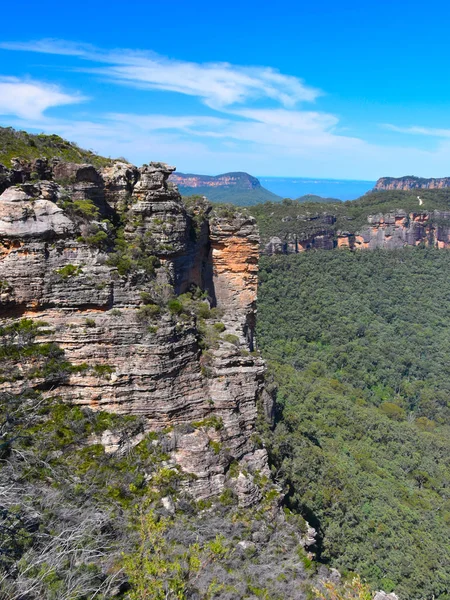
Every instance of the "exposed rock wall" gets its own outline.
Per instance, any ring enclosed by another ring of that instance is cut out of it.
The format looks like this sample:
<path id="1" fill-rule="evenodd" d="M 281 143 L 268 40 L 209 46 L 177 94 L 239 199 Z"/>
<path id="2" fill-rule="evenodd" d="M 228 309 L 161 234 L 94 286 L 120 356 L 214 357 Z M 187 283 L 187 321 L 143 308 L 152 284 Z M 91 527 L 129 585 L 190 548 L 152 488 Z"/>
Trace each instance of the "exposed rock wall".
<path id="1" fill-rule="evenodd" d="M 253 189 L 261 187 L 260 183 L 258 179 L 244 172 L 233 172 L 215 176 L 208 176 L 193 174 L 174 173 L 170 176 L 170 180 L 177 185 L 189 188 L 210 187 L 229 187 L 238 186 L 243 189 Z"/>
<path id="2" fill-rule="evenodd" d="M 238 215 L 231 218 L 213 218 L 210 223 L 211 255 L 211 262 L 213 270 L 214 290 L 215 300 L 219 306 L 227 307 L 231 331 L 239 336 L 243 333 L 251 351 L 254 349 L 253 333 L 255 324 L 254 320 L 256 305 L 258 260 L 259 250 L 259 238 L 253 217 Z"/>
<path id="3" fill-rule="evenodd" d="M 338 247 L 348 247 L 352 249 L 394 249 L 406 246 L 416 246 L 422 244 L 439 248 L 445 248 L 450 247 L 450 212 L 436 211 L 432 213 L 409 213 L 399 210 L 394 213 L 380 214 L 368 217 L 369 226 L 352 235 L 343 233 L 338 233 Z"/>
<path id="4" fill-rule="evenodd" d="M 390 190 L 400 190 L 423 189 L 440 189 L 450 187 L 450 177 L 440 178 L 429 178 L 429 179 L 410 176 L 406 176 L 398 178 L 386 177 L 379 178 L 374 188 L 375 191 Z"/>
<path id="5" fill-rule="evenodd" d="M 349 248 L 353 250 L 362 249 L 392 249 L 410 246 L 424 245 L 441 249 L 450 247 L 450 212 L 440 211 L 407 213 L 401 209 L 391 213 L 368 216 L 368 225 L 354 233 L 333 230 L 321 231 L 305 236 L 290 234 L 283 240 L 278 237 L 272 237 L 264 247 L 263 253 L 268 255 L 297 253 L 309 249 L 322 249 Z"/>
<path id="6" fill-rule="evenodd" d="M 234 460 L 251 473 L 232 481 L 244 505 L 258 500 L 258 489 L 252 482 L 252 470 L 268 472 L 266 451 L 253 442 L 258 402 L 266 402 L 266 411 L 270 413 L 270 401 L 263 388 L 264 364 L 260 358 L 252 354 L 257 280 L 258 234 L 254 219 L 238 214 L 227 217 L 214 216 L 205 202 L 188 211 L 175 186 L 167 181 L 173 168 L 156 162 L 140 169 L 120 162 L 99 172 L 89 165 L 48 164 L 40 170 L 43 178 L 30 181 L 34 165 L 20 174 L 25 183 L 13 184 L 18 177 L 3 169 L 6 188 L 0 197 L 0 322 L 8 323 L 23 317 L 46 322 L 40 342 L 55 342 L 64 350 L 66 360 L 79 368 L 50 382 L 41 376 L 27 382 L 20 379 L 0 385 L 0 391 L 18 392 L 27 384 L 81 406 L 142 416 L 150 429 L 167 429 L 172 440 L 171 460 L 193 476 L 188 488 L 201 499 L 220 492 L 229 478 L 228 469 Z M 205 350 L 198 315 L 167 309 L 167 301 L 195 285 L 202 289 L 209 300 L 204 300 L 203 330 L 220 331 L 210 348 Z M 111 237 L 111 223 L 121 222 L 121 243 L 127 248 L 126 260 L 136 260 L 137 267 L 123 274 L 110 260 L 118 251 L 111 243 L 91 244 L 85 231 Z M 75 211 L 87 206 L 97 210 L 93 217 L 78 217 Z M 150 297 L 155 315 L 145 312 Z"/>

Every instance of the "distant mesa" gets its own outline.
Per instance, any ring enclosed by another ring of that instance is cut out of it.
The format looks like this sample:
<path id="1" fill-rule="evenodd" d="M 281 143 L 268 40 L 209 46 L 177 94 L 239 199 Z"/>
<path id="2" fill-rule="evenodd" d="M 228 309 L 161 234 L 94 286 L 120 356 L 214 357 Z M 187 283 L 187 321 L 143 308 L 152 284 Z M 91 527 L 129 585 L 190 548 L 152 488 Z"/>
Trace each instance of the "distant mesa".
<path id="1" fill-rule="evenodd" d="M 195 194 L 207 196 L 210 201 L 215 202 L 226 202 L 241 206 L 246 205 L 253 205 L 269 201 L 274 202 L 281 201 L 280 197 L 262 186 L 257 178 L 250 175 L 244 172 L 230 172 L 215 176 L 211 176 L 195 174 L 174 173 L 170 176 L 169 180 L 177 185 L 181 194 L 186 196 Z"/>
<path id="2" fill-rule="evenodd" d="M 399 178 L 387 177 L 383 177 L 378 180 L 373 191 L 392 190 L 430 189 L 441 189 L 450 187 L 450 177 L 440 178 L 424 178 L 413 176 L 404 176 Z"/>
<path id="3" fill-rule="evenodd" d="M 192 188 L 205 187 L 238 187 L 242 189 L 254 189 L 262 187 L 258 179 L 244 172 L 231 172 L 215 176 L 210 176 L 193 174 L 175 173 L 171 175 L 170 180 L 180 186 Z"/>

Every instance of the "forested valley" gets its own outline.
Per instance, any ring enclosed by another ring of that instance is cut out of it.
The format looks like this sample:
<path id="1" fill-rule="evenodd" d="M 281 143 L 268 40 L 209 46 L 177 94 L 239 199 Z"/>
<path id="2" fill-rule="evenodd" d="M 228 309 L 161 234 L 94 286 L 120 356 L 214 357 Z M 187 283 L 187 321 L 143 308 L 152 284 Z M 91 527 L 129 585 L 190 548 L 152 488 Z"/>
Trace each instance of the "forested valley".
<path id="1" fill-rule="evenodd" d="M 450 435 L 450 267 L 448 251 L 417 248 L 392 251 L 356 252 L 342 251 L 312 251 L 296 255 L 261 258 L 258 303 L 258 342 L 263 355 L 268 362 L 273 386 L 277 388 L 277 423 L 274 431 L 265 433 L 275 476 L 283 484 L 290 508 L 306 517 L 318 529 L 318 559 L 346 574 L 354 570 L 379 590 L 394 591 L 403 599 L 450 599 Z"/>

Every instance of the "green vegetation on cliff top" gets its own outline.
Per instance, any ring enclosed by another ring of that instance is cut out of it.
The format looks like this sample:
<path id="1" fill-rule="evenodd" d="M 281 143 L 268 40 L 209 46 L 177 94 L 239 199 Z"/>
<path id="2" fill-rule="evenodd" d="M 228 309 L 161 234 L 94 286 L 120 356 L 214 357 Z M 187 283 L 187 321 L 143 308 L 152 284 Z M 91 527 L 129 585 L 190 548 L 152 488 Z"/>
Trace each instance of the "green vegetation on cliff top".
<path id="1" fill-rule="evenodd" d="M 336 220 L 335 224 L 327 224 L 326 229 L 354 233 L 367 226 L 367 217 L 371 215 L 391 213 L 400 210 L 419 213 L 433 211 L 450 211 L 450 188 L 432 190 L 420 190 L 421 206 L 419 203 L 417 190 L 411 191 L 394 190 L 374 192 L 369 193 L 356 200 L 341 202 L 308 203 L 286 199 L 279 203 L 271 202 L 250 207 L 251 213 L 257 220 L 263 242 L 273 236 L 283 237 L 289 234 L 310 235 L 324 228 L 323 215 L 335 216 Z"/>
<path id="2" fill-rule="evenodd" d="M 11 167 L 11 159 L 18 157 L 22 159 L 29 160 L 40 158 L 47 158 L 49 159 L 57 157 L 67 162 L 84 163 L 88 163 L 98 167 L 103 167 L 110 163 L 111 159 L 100 156 L 92 151 L 79 148 L 75 143 L 69 142 L 57 135 L 33 134 L 23 131 L 17 131 L 10 127 L 4 128 L 0 126 L 0 163 L 8 167 Z"/>
<path id="3" fill-rule="evenodd" d="M 341 202 L 341 201 L 335 198 L 328 197 L 324 197 L 313 194 L 306 194 L 296 199 L 295 201 L 301 203 L 318 203 L 322 204 L 327 203 L 337 203 Z"/>
<path id="4" fill-rule="evenodd" d="M 208 176 L 193 174 L 175 173 L 173 177 L 178 186 L 180 193 L 184 196 L 198 195 L 205 196 L 212 202 L 217 203 L 230 203 L 237 206 L 248 206 L 266 202 L 277 202 L 281 200 L 279 196 L 262 187 L 258 179 L 244 172 L 230 172 L 215 176 Z M 188 183 L 193 177 L 197 182 L 206 184 L 198 187 L 193 187 L 189 185 L 183 185 L 184 179 Z"/>

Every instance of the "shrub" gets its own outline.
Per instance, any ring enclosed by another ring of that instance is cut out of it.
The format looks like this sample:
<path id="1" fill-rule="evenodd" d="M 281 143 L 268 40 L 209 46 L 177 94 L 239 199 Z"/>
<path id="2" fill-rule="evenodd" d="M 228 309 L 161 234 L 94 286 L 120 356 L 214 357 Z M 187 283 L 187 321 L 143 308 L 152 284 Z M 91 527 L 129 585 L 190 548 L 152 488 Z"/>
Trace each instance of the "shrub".
<path id="1" fill-rule="evenodd" d="M 154 304 L 147 304 L 137 309 L 137 318 L 141 321 L 143 321 L 157 317 L 161 313 L 161 309 L 158 305 Z"/>
<path id="2" fill-rule="evenodd" d="M 222 447 L 222 445 L 220 442 L 213 440 L 209 440 L 209 445 L 210 447 L 216 455 L 219 454 Z"/>
<path id="3" fill-rule="evenodd" d="M 233 334 L 225 334 L 222 339 L 227 342 L 232 344 L 236 346 L 239 346 L 239 337 Z"/>
<path id="4" fill-rule="evenodd" d="M 315 600 L 372 600 L 372 594 L 369 586 L 361 581 L 360 577 L 356 576 L 350 581 L 343 583 L 324 582 L 322 590 L 316 588 L 313 590 Z"/>
<path id="5" fill-rule="evenodd" d="M 177 298 L 171 298 L 168 303 L 168 307 L 169 311 L 173 314 L 178 315 L 182 313 L 184 309 L 182 302 Z"/>
<path id="6" fill-rule="evenodd" d="M 108 235 L 103 229 L 99 229 L 96 233 L 84 237 L 84 241 L 90 246 L 98 248 L 103 249 L 107 247 L 108 239 Z"/>
<path id="7" fill-rule="evenodd" d="M 63 267 L 59 269 L 56 270 L 56 273 L 64 280 L 69 278 L 70 277 L 77 276 L 81 274 L 82 270 L 80 266 L 72 265 L 73 264 L 68 264 Z"/>
<path id="8" fill-rule="evenodd" d="M 217 431 L 222 430 L 224 426 L 222 418 L 214 415 L 204 419 L 200 421 L 192 422 L 192 426 L 196 428 L 213 428 Z"/>
<path id="9" fill-rule="evenodd" d="M 140 296 L 144 304 L 152 304 L 153 300 L 153 299 L 152 295 L 149 292 L 143 291 L 141 293 L 140 291 Z"/>
<path id="10" fill-rule="evenodd" d="M 73 206 L 75 213 L 85 218 L 90 219 L 96 219 L 100 216 L 100 212 L 98 208 L 92 200 L 86 199 L 77 200 L 73 201 Z"/>
<path id="11" fill-rule="evenodd" d="M 114 367 L 111 366 L 107 364 L 99 364 L 93 366 L 93 370 L 98 376 L 103 377 L 112 374 L 114 371 Z"/>
<path id="12" fill-rule="evenodd" d="M 5 280 L 0 280 L 0 294 L 3 293 L 9 292 L 12 289 L 8 282 Z"/>
<path id="13" fill-rule="evenodd" d="M 204 302 L 202 302 L 198 305 L 197 314 L 198 317 L 203 319 L 207 319 L 211 318 L 211 311 L 208 303 Z"/>

